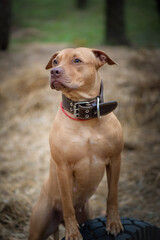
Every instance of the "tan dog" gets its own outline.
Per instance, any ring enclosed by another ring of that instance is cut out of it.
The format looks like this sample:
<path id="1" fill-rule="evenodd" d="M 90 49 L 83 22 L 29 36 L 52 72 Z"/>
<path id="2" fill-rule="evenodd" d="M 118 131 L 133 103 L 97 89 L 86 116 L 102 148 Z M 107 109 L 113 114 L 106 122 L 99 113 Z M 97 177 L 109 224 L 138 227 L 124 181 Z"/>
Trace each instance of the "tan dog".
<path id="1" fill-rule="evenodd" d="M 66 240 L 78 240 L 83 239 L 78 228 L 78 224 L 90 218 L 89 211 L 88 200 L 93 194 L 95 190 L 98 186 L 104 174 L 105 170 L 107 171 L 108 186 L 107 217 L 106 230 L 112 234 L 116 235 L 123 229 L 118 212 L 118 184 L 121 161 L 121 154 L 123 147 L 123 139 L 121 125 L 113 113 L 109 113 L 101 118 L 95 118 L 84 121 L 75 121 L 76 116 L 59 107 L 59 109 L 52 126 L 50 137 L 50 148 L 51 154 L 49 178 L 44 184 L 38 201 L 32 213 L 31 220 L 29 239 L 34 240 L 46 239 L 49 235 L 54 234 L 54 239 L 58 240 L 58 227 L 60 223 L 65 224 L 65 236 Z M 115 64 L 103 51 L 84 48 L 77 48 L 75 49 L 65 49 L 54 54 L 47 65 L 46 69 L 52 68 L 51 72 L 50 83 L 51 88 L 62 91 L 65 96 L 73 101 L 81 101 L 93 99 L 99 96 L 101 79 L 98 70 L 104 63 Z"/>

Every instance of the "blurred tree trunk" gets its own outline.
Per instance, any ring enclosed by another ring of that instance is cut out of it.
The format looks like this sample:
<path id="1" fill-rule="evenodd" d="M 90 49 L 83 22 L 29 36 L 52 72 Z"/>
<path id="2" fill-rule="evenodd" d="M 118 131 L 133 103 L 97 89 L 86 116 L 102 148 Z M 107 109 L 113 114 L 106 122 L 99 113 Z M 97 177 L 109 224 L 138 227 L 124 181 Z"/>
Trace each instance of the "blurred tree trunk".
<path id="1" fill-rule="evenodd" d="M 8 48 L 9 42 L 10 31 L 11 23 L 11 0 L 0 0 L 0 49 L 2 50 L 6 50 Z"/>
<path id="2" fill-rule="evenodd" d="M 160 0 L 156 0 L 156 3 L 159 16 L 160 14 Z"/>
<path id="3" fill-rule="evenodd" d="M 129 44 L 129 42 L 126 36 L 125 25 L 125 13 L 124 15 L 125 0 L 105 0 L 105 10 L 106 22 L 105 27 L 106 25 L 106 33 L 105 42 L 112 44 Z"/>
<path id="4" fill-rule="evenodd" d="M 89 0 L 76 0 L 76 4 L 78 9 L 85 9 L 87 7 L 88 1 Z"/>

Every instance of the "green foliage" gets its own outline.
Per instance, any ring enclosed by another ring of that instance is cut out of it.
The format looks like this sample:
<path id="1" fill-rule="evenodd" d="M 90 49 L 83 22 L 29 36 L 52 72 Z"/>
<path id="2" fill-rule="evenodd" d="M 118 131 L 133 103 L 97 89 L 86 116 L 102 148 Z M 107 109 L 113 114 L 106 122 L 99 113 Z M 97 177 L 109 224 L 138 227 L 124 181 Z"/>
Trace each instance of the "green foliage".
<path id="1" fill-rule="evenodd" d="M 104 5 L 104 0 L 96 1 L 98 0 L 88 0 L 88 7 L 84 11 L 76 9 L 76 0 L 13 0 L 13 32 L 12 43 L 39 42 L 52 42 L 59 43 L 68 42 L 69 44 L 85 46 L 94 46 L 102 44 L 104 39 L 105 33 L 104 20 L 105 16 Z M 146 46 L 155 47 L 160 46 L 160 16 L 159 19 L 155 4 L 155 0 L 126 0 L 126 25 L 128 37 L 133 45 L 138 46 Z M 15 34 L 22 31 L 22 34 Z"/>

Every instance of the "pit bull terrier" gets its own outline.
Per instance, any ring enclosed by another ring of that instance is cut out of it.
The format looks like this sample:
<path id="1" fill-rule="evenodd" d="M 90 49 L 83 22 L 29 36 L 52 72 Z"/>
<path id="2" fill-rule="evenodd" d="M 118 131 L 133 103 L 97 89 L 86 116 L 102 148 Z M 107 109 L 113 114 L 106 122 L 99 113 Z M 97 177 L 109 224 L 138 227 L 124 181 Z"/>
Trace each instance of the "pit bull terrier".
<path id="1" fill-rule="evenodd" d="M 65 225 L 65 240 L 81 240 L 82 237 L 79 231 L 79 224 L 91 218 L 88 200 L 92 196 L 99 184 L 106 170 L 108 183 L 107 214 L 106 232 L 116 235 L 123 229 L 118 212 L 118 184 L 121 161 L 121 154 L 123 147 L 123 137 L 121 125 L 112 111 L 116 106 L 116 102 L 105 103 L 103 100 L 103 85 L 98 71 L 100 67 L 106 63 L 111 65 L 116 63 L 104 52 L 96 49 L 80 48 L 68 48 L 53 54 L 45 69 L 51 69 L 50 74 L 50 86 L 51 88 L 62 92 L 62 102 L 54 120 L 49 139 L 51 156 L 50 161 L 50 170 L 49 177 L 43 185 L 40 196 L 31 217 L 29 240 L 43 240 L 52 234 L 55 240 L 58 240 L 58 227 L 61 223 Z"/>

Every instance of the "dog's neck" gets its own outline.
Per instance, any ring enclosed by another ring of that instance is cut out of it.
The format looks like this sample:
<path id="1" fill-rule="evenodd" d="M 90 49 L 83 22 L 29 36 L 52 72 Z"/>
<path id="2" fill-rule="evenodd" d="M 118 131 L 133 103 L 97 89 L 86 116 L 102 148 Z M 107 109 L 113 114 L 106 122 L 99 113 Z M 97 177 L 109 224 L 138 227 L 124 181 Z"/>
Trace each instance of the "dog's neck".
<path id="1" fill-rule="evenodd" d="M 86 99 L 82 101 L 72 101 L 74 100 L 67 98 L 63 93 L 62 96 L 62 101 L 61 108 L 66 110 L 71 114 L 75 117 L 73 118 L 72 116 L 72 119 L 88 120 L 94 118 L 99 118 L 103 115 L 105 115 L 111 112 L 117 107 L 117 103 L 116 101 L 110 102 L 104 102 L 103 95 L 103 83 L 101 79 L 101 81 L 99 95 L 94 98 L 90 99 Z M 64 111 L 63 111 L 64 113 L 66 112 Z M 67 116 L 69 115 L 67 114 L 66 114 Z"/>
<path id="2" fill-rule="evenodd" d="M 93 78 L 92 84 L 88 83 L 84 86 L 80 84 L 80 86 L 76 89 L 72 89 L 66 88 L 62 89 L 62 94 L 69 99 L 75 102 L 86 101 L 90 100 L 91 99 L 95 98 L 100 95 L 101 79 L 98 73 L 94 80 Z"/>
<path id="3" fill-rule="evenodd" d="M 72 97 L 69 97 L 62 93 L 62 103 L 66 104 L 64 103 L 67 101 L 72 104 L 74 105 L 75 104 L 78 102 L 78 103 L 89 102 L 95 102 L 97 101 L 97 97 L 99 97 L 99 99 L 100 103 L 104 102 L 103 93 L 103 81 L 101 80 L 99 93 L 95 96 L 93 97 L 88 98 L 84 98 L 81 100 L 77 99 L 79 100 L 72 99 Z"/>

